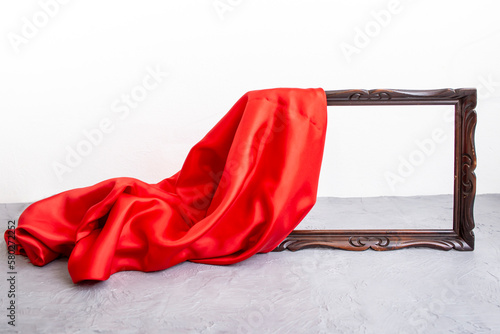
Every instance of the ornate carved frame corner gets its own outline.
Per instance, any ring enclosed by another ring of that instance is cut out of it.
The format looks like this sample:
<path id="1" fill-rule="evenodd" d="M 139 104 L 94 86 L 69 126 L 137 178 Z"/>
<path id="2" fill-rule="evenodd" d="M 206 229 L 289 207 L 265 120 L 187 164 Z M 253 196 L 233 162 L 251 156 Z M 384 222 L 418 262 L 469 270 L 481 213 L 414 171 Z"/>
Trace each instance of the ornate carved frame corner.
<path id="1" fill-rule="evenodd" d="M 302 249 L 323 247 L 357 251 L 371 249 L 379 251 L 400 249 L 410 247 L 428 247 L 441 250 L 449 250 L 472 251 L 474 247 L 474 225 L 473 210 L 476 187 L 476 177 L 474 171 L 476 167 L 476 159 L 474 135 L 477 118 L 475 109 L 477 100 L 477 89 L 460 89 L 416 90 L 391 90 L 387 89 L 326 91 L 327 106 L 352 105 L 455 105 L 455 142 L 453 228 L 448 230 L 421 229 L 395 230 L 295 230 L 280 243 L 275 251 L 289 250 L 294 251 Z"/>

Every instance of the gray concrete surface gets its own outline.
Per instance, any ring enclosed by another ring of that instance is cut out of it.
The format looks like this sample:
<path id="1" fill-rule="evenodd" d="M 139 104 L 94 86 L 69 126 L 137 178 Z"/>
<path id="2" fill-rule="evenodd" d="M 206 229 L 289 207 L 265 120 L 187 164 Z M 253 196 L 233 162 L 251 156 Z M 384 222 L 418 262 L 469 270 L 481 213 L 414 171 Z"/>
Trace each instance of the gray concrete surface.
<path id="1" fill-rule="evenodd" d="M 0 251 L 0 267 L 3 272 L 0 287 L 0 331 L 16 330 L 21 333 L 219 333 L 500 333 L 500 194 L 477 196 L 475 208 L 476 233 L 476 248 L 475 252 L 442 251 L 415 248 L 386 252 L 350 252 L 338 250 L 316 249 L 255 255 L 246 261 L 230 266 L 216 266 L 186 263 L 155 273 L 123 272 L 112 275 L 107 282 L 74 285 L 69 277 L 66 259 L 59 259 L 43 267 L 34 267 L 22 256 L 16 256 L 16 328 L 8 326 L 7 309 L 10 304 L 6 247 Z M 0 205 L 0 222 L 5 230 L 8 219 L 15 219 L 23 209 L 22 205 Z M 322 204 L 342 206 L 342 202 L 324 198 L 305 223 L 314 228 L 314 218 L 321 225 Z M 364 213 L 352 210 L 352 206 L 342 209 L 345 221 Z M 407 212 L 415 212 L 410 201 L 402 201 L 397 207 L 409 206 Z M 383 213 L 384 206 L 377 202 L 376 209 Z M 433 206 L 422 208 L 432 215 Z"/>

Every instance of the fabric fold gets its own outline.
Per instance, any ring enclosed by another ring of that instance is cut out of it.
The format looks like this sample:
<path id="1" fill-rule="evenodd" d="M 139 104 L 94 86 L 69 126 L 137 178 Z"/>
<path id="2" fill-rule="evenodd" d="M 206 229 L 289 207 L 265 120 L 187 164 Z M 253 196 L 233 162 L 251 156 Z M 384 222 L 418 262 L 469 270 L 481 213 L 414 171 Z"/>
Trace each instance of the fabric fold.
<path id="1" fill-rule="evenodd" d="M 325 92 L 321 89 L 279 88 L 247 92 L 201 141 L 191 149 L 180 171 L 174 175 L 156 184 L 149 184 L 133 178 L 121 177 L 104 181 L 89 187 L 70 190 L 33 203 L 21 215 L 15 232 L 16 254 L 26 255 L 34 265 L 42 266 L 61 256 L 69 257 L 68 270 L 74 283 L 86 280 L 106 280 L 114 273 L 126 270 L 155 271 L 165 269 L 184 261 L 223 265 L 239 262 L 257 253 L 271 251 L 290 233 L 315 204 L 327 124 Z"/>

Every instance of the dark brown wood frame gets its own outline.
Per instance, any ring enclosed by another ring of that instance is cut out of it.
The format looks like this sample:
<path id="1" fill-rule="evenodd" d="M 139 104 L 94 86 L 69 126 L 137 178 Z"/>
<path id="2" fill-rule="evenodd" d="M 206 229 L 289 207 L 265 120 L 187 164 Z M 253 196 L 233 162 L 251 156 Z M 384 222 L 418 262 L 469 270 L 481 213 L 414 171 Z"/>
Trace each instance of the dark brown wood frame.
<path id="1" fill-rule="evenodd" d="M 454 180 L 453 229 L 446 230 L 430 229 L 384 230 L 294 230 L 274 251 L 282 251 L 286 249 L 294 251 L 306 248 L 324 247 L 358 251 L 369 249 L 380 251 L 385 250 L 392 250 L 410 247 L 427 247 L 443 250 L 454 249 L 464 251 L 472 251 L 474 247 L 474 225 L 473 210 L 476 187 L 476 177 L 474 171 L 476 167 L 476 160 L 474 134 L 477 118 L 475 109 L 477 98 L 476 89 L 405 90 L 397 90 L 378 89 L 374 90 L 350 90 L 326 91 L 327 106 L 352 105 L 455 105 L 455 147 Z"/>

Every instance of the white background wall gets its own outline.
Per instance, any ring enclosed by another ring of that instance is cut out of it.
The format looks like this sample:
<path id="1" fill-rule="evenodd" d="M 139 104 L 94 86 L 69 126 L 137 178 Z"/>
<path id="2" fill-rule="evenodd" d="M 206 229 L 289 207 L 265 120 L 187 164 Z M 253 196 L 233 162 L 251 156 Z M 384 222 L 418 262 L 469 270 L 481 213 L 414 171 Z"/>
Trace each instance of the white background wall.
<path id="1" fill-rule="evenodd" d="M 500 124 L 500 26 L 498 19 L 499 1 L 441 1 L 421 0 L 341 1 L 297 0 L 117 1 L 41 0 L 37 1 L 1 2 L 0 10 L 0 202 L 34 201 L 67 189 L 94 184 L 104 179 L 119 176 L 131 176 L 150 182 L 157 182 L 178 170 L 190 148 L 217 122 L 241 95 L 250 90 L 277 87 L 321 87 L 327 90 L 351 88 L 397 88 L 416 89 L 474 87 L 479 89 L 478 122 L 476 137 L 478 160 L 478 193 L 500 192 L 500 137 L 497 130 Z M 323 187 L 320 195 L 384 194 L 378 184 L 354 186 L 343 184 L 331 189 Z M 132 93 L 138 98 L 127 106 L 124 98 Z M 358 145 L 367 139 L 360 134 L 351 138 Z M 78 158 L 69 152 L 79 149 L 88 155 Z M 94 144 L 89 146 L 85 133 L 94 135 Z M 93 129 L 100 128 L 106 131 L 100 139 Z M 414 149 L 409 146 L 401 150 L 403 157 Z M 335 158 L 327 158 L 325 164 L 335 165 Z M 356 159 L 357 152 L 352 152 L 346 159 Z M 361 31 L 367 31 L 371 36 L 363 37 Z M 323 177 L 322 185 L 332 181 Z M 156 72 L 156 81 L 152 79 L 151 72 Z"/>

